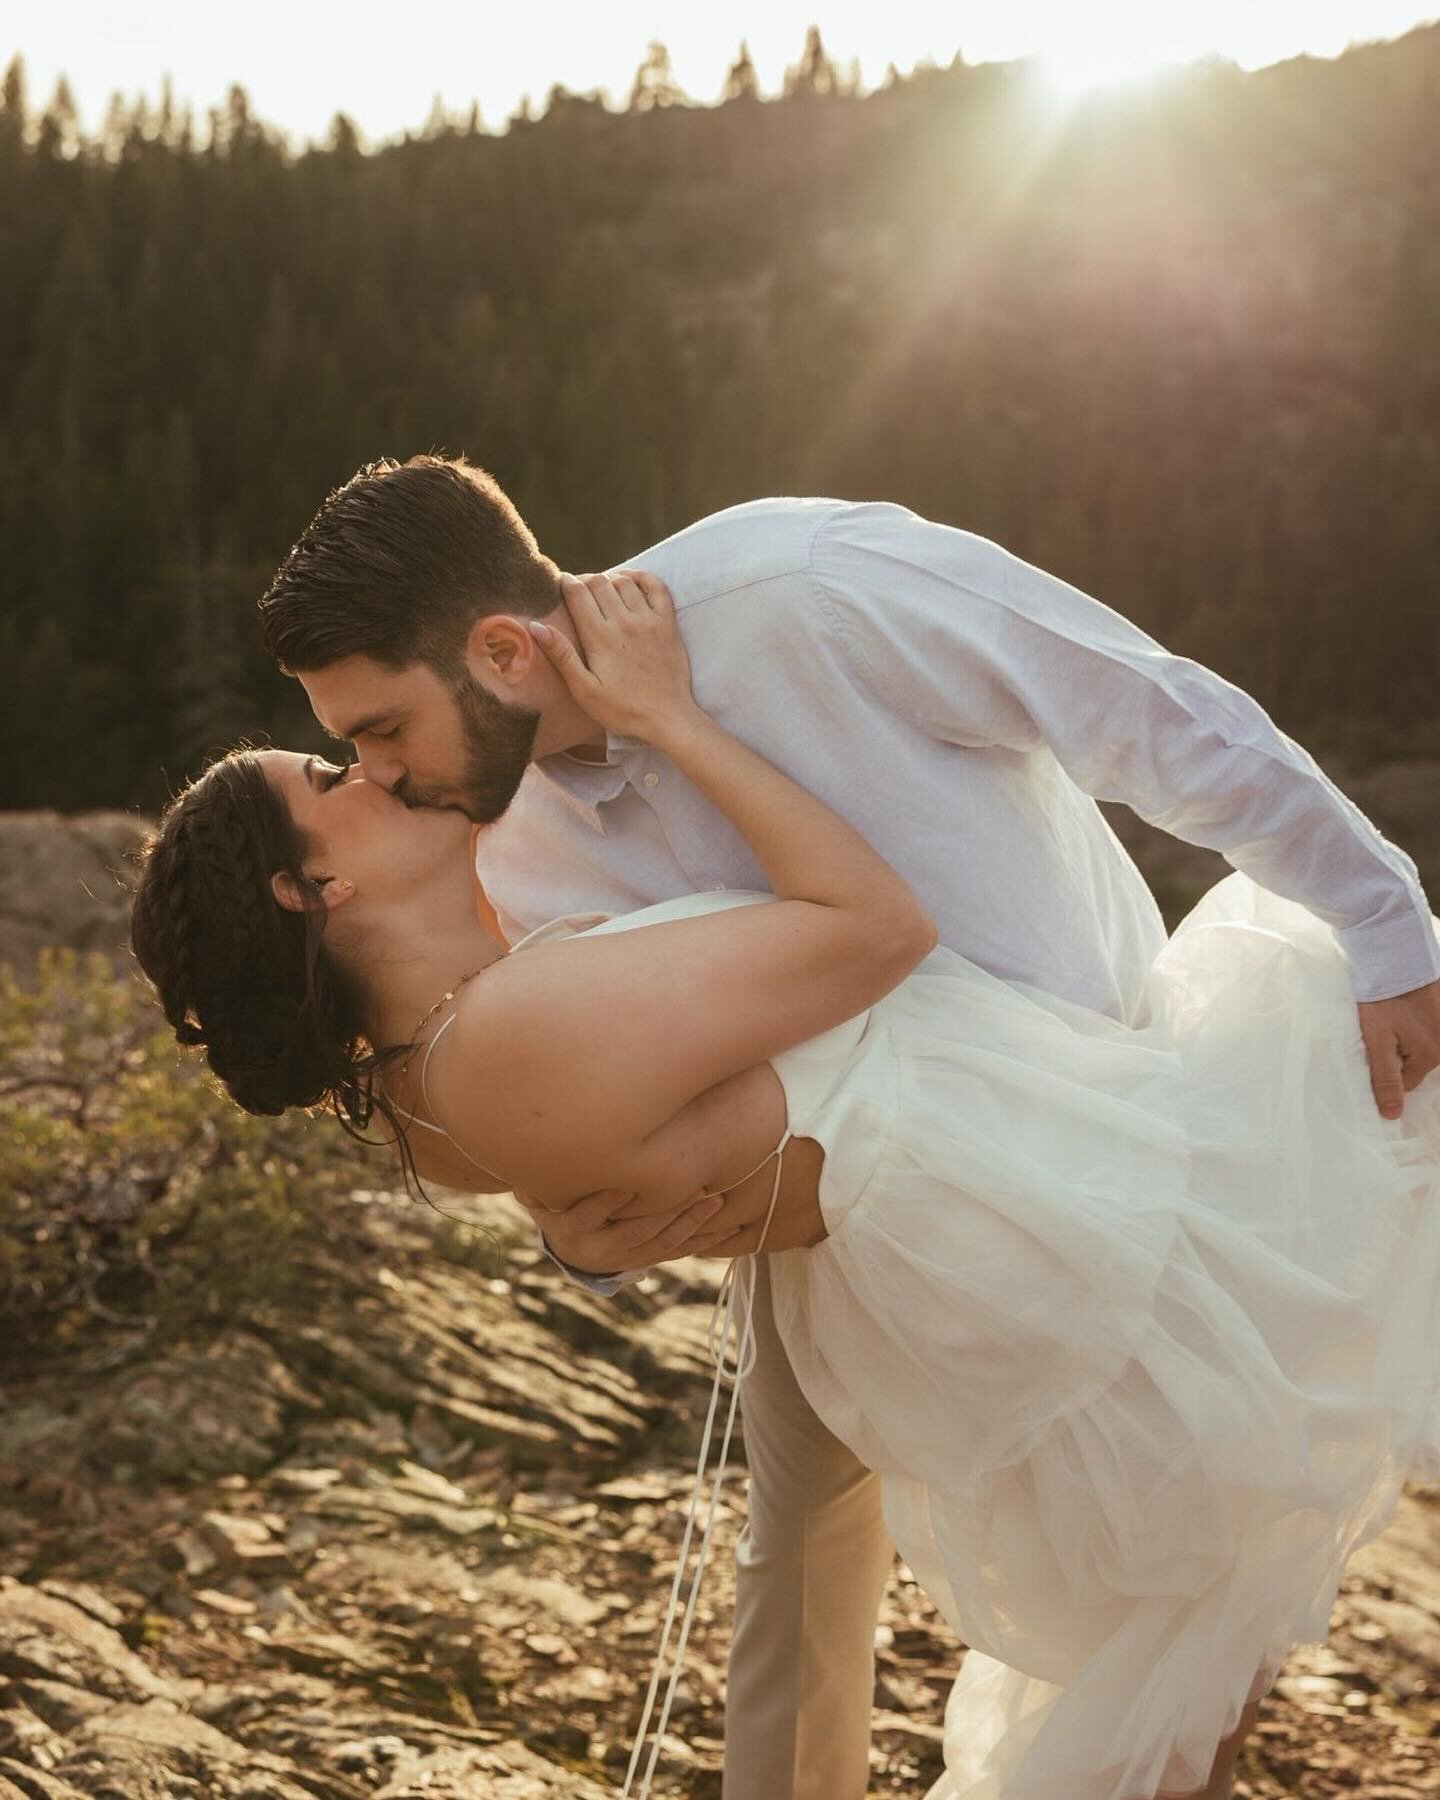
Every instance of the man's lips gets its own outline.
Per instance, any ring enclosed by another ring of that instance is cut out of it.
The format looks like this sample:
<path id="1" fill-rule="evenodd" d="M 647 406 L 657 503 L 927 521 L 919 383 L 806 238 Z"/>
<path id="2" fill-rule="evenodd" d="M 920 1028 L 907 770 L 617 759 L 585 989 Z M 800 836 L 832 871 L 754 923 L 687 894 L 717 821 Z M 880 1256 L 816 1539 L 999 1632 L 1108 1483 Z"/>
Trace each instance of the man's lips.
<path id="1" fill-rule="evenodd" d="M 394 796 L 409 810 L 427 810 L 465 812 L 464 806 L 459 798 L 443 798 L 438 795 L 398 794 Z"/>

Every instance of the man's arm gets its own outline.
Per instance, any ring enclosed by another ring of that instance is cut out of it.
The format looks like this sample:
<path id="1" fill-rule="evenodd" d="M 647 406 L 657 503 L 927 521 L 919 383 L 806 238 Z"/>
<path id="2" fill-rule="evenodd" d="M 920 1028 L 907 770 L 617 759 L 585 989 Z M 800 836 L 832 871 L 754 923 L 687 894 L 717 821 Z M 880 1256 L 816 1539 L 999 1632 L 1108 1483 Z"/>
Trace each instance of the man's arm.
<path id="1" fill-rule="evenodd" d="M 812 570 L 829 628 L 858 679 L 879 699 L 957 746 L 1048 749 L 1082 789 L 1097 799 L 1119 801 L 1171 834 L 1218 851 L 1265 888 L 1303 904 L 1335 929 L 1358 1002 L 1387 1004 L 1384 1020 L 1361 1008 L 1373 1073 L 1395 1075 L 1401 1050 L 1408 1052 L 1403 1085 L 1413 1086 L 1440 1054 L 1440 949 L 1413 861 L 1387 840 L 1249 696 L 1201 665 L 1171 653 L 1111 609 L 980 538 L 920 518 L 902 507 L 879 504 L 845 509 L 817 533 Z M 1373 1069 L 1387 1041 L 1393 1067 Z"/>

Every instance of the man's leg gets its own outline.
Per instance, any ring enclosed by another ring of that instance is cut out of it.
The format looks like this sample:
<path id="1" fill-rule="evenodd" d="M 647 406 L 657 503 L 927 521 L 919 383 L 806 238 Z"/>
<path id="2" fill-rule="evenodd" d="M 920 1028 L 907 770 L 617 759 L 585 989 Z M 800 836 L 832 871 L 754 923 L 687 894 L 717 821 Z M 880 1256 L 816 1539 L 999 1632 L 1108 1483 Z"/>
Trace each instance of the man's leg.
<path id="1" fill-rule="evenodd" d="M 738 1545 L 735 1620 L 727 1683 L 723 1800 L 866 1800 L 874 1686 L 874 1634 L 883 1588 L 895 1554 L 881 1517 L 879 1478 L 826 1429 L 800 1392 L 774 1324 L 767 1258 L 759 1257 L 755 1290 L 756 1359 L 742 1386 L 741 1405 L 749 1469 L 748 1521 Z"/>

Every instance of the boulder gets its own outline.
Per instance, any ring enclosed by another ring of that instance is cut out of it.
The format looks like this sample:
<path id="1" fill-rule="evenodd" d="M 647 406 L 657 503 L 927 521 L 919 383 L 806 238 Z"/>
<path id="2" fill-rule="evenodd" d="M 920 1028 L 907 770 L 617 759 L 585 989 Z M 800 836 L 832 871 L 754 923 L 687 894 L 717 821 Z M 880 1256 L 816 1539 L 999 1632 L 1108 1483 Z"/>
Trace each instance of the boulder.
<path id="1" fill-rule="evenodd" d="M 119 961 L 128 956 L 128 908 L 134 877 L 133 859 L 154 823 L 138 814 L 110 810 L 69 816 L 46 810 L 0 813 L 0 964 L 9 964 L 24 973 L 42 947 L 60 946 L 105 952 Z"/>

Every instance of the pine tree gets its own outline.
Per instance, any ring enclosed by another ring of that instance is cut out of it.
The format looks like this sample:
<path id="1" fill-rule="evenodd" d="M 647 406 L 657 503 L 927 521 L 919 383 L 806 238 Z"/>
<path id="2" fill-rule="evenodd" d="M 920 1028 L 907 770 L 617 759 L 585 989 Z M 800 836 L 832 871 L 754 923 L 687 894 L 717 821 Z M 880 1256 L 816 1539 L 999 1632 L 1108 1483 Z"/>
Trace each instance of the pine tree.
<path id="1" fill-rule="evenodd" d="M 807 29 L 805 42 L 799 63 L 785 70 L 784 91 L 787 97 L 819 97 L 833 95 L 837 90 L 838 83 L 835 65 L 824 48 L 820 28 L 813 24 Z"/>
<path id="2" fill-rule="evenodd" d="M 240 629 L 251 625 L 244 587 L 249 574 L 222 548 L 203 562 L 192 554 L 180 562 L 174 572 L 180 629 L 169 666 L 173 722 L 171 731 L 180 766 L 189 771 L 215 752 L 230 748 L 255 725 L 244 674 L 245 654 L 240 642 Z"/>
<path id="3" fill-rule="evenodd" d="M 77 106 L 68 80 L 62 75 L 58 80 L 52 98 L 42 116 L 37 137 L 37 152 L 45 159 L 72 158 L 80 149 L 81 137 Z"/>
<path id="4" fill-rule="evenodd" d="M 652 40 L 634 78 L 627 108 L 632 112 L 642 112 L 686 103 L 686 97 L 675 78 L 669 50 L 661 41 Z"/>
<path id="5" fill-rule="evenodd" d="M 330 125 L 327 140 L 329 150 L 342 164 L 352 162 L 362 154 L 363 146 L 360 130 L 349 115 L 342 111 L 335 114 Z"/>
<path id="6" fill-rule="evenodd" d="M 737 58 L 727 74 L 722 92 L 722 102 L 727 103 L 738 101 L 746 102 L 759 100 L 759 87 L 758 78 L 747 40 L 742 40 Z"/>
<path id="7" fill-rule="evenodd" d="M 174 149 L 178 140 L 178 119 L 171 76 L 167 72 L 162 78 L 158 123 L 158 142 L 167 149 Z"/>
<path id="8" fill-rule="evenodd" d="M 0 162 L 17 162 L 23 154 L 27 125 L 25 69 L 22 56 L 16 52 L 7 68 L 0 90 Z"/>

